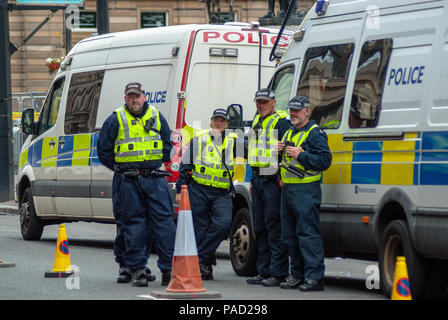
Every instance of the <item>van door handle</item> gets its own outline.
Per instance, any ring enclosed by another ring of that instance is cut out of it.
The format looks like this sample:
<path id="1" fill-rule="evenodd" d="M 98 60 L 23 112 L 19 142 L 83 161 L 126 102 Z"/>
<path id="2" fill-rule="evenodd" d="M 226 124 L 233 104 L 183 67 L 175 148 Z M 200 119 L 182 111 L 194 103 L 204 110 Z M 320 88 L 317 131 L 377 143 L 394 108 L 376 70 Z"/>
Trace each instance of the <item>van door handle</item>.
<path id="1" fill-rule="evenodd" d="M 52 147 L 56 144 L 53 138 L 49 143 L 50 146 Z"/>
<path id="2" fill-rule="evenodd" d="M 59 140 L 59 143 L 62 147 L 64 145 L 66 141 L 65 140 L 63 137 Z"/>

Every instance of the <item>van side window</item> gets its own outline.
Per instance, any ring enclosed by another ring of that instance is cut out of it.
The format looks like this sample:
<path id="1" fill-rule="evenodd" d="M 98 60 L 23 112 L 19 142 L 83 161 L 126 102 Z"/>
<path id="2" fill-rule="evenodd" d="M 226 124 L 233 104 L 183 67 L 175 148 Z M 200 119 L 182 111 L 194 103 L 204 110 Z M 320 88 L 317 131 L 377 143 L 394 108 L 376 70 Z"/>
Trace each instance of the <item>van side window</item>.
<path id="1" fill-rule="evenodd" d="M 273 90 L 275 95 L 276 103 L 276 110 L 286 110 L 289 101 L 292 84 L 294 76 L 294 72 L 295 68 L 293 65 L 280 69 L 275 75 L 270 85 L 271 90 Z"/>
<path id="2" fill-rule="evenodd" d="M 376 127 L 379 117 L 381 106 L 381 102 L 387 68 L 392 49 L 392 39 L 383 39 L 364 42 L 362 49 L 357 69 L 350 110 L 349 123 L 350 128 L 355 128 Z"/>
<path id="3" fill-rule="evenodd" d="M 59 109 L 63 91 L 65 79 L 65 76 L 55 81 L 52 87 L 49 92 L 41 111 L 37 126 L 37 135 L 40 135 L 55 125 Z"/>
<path id="4" fill-rule="evenodd" d="M 67 100 L 67 106 L 65 115 L 64 134 L 73 134 L 94 132 L 100 95 L 101 91 L 104 74 L 104 71 L 94 71 L 92 72 L 88 72 L 73 74 L 71 78 Z"/>
<path id="5" fill-rule="evenodd" d="M 315 121 L 320 126 L 325 129 L 334 129 L 339 128 L 341 119 L 348 76 L 351 62 L 353 57 L 354 45 L 353 43 L 342 44 L 310 48 L 306 51 L 303 63 L 302 70 L 297 90 L 297 95 L 307 96 L 312 106 L 312 113 L 310 118 Z"/>

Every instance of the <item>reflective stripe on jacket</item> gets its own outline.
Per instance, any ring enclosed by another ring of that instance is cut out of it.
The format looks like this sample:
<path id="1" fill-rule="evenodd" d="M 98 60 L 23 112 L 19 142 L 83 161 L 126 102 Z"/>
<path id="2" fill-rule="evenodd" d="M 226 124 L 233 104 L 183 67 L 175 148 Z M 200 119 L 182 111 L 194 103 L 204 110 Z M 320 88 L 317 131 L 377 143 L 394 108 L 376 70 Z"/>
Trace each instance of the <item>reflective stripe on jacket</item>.
<path id="1" fill-rule="evenodd" d="M 285 151 L 282 158 L 282 164 L 288 166 L 297 168 L 305 172 L 305 177 L 301 178 L 281 167 L 281 176 L 283 183 L 307 183 L 317 181 L 321 179 L 321 171 L 307 170 L 302 166 L 298 160 L 292 158 L 287 156 Z M 313 129 L 318 128 L 317 124 L 313 124 L 307 131 L 298 131 L 293 137 L 292 134 L 294 128 L 289 129 L 285 134 L 283 138 L 283 143 L 291 142 L 297 147 L 301 146 L 308 136 Z"/>
<path id="2" fill-rule="evenodd" d="M 259 123 L 260 117 L 259 113 L 256 115 L 252 124 L 252 130 L 249 138 L 248 157 L 248 163 L 254 167 L 268 167 L 271 165 L 278 163 L 277 154 L 276 150 L 278 141 L 278 134 L 274 130 L 279 120 L 288 116 L 288 114 L 284 111 L 279 110 L 264 119 L 261 124 Z M 259 129 L 256 129 L 257 125 Z"/>
<path id="3" fill-rule="evenodd" d="M 115 110 L 119 124 L 119 130 L 114 149 L 115 155 L 115 162 L 120 163 L 148 161 L 149 160 L 161 160 L 163 156 L 162 152 L 163 144 L 160 134 L 161 124 L 158 110 L 151 105 L 145 114 L 140 118 L 134 117 L 123 105 Z"/>
<path id="4" fill-rule="evenodd" d="M 234 147 L 236 135 L 231 133 L 225 137 L 221 144 L 217 144 L 212 141 L 209 130 L 199 132 L 197 154 L 194 163 L 194 168 L 192 172 L 192 178 L 199 184 L 220 188 L 226 189 L 230 188 L 230 180 L 233 176 L 234 166 Z M 229 170 L 229 173 L 226 167 L 223 163 L 223 151 L 224 153 L 225 162 Z"/>

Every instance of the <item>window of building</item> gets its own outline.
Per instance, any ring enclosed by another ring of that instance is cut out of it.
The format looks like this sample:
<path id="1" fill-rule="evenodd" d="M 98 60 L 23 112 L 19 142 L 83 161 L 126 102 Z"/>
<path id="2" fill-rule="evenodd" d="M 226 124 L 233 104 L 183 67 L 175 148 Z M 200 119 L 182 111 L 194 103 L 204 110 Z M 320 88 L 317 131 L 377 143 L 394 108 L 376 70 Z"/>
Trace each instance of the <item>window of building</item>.
<path id="1" fill-rule="evenodd" d="M 59 109 L 62 97 L 63 90 L 65 81 L 65 76 L 56 80 L 51 88 L 43 106 L 41 110 L 37 126 L 37 135 L 40 135 L 46 131 L 50 128 L 53 127 L 56 122 Z"/>
<path id="2" fill-rule="evenodd" d="M 141 28 L 150 28 L 166 26 L 168 25 L 168 21 L 167 12 L 141 12 L 140 15 L 140 24 Z"/>
<path id="3" fill-rule="evenodd" d="M 392 39 L 383 39 L 364 42 L 362 49 L 357 69 L 351 104 L 349 119 L 349 128 L 356 128 L 375 127 L 378 123 L 381 106 L 381 102 L 387 68 L 392 50 Z"/>
<path id="4" fill-rule="evenodd" d="M 94 71 L 92 72 L 88 72 L 73 74 L 71 80 L 67 100 L 64 129 L 65 134 L 73 134 L 94 132 L 100 95 L 101 91 L 104 74 L 104 71 Z"/>
<path id="5" fill-rule="evenodd" d="M 96 32 L 97 30 L 97 21 L 96 12 L 92 11 L 79 11 L 79 23 L 73 22 L 74 23 L 72 31 L 92 32 Z"/>
<path id="6" fill-rule="evenodd" d="M 233 13 L 227 12 L 222 12 L 221 11 L 220 16 L 219 24 L 225 24 L 227 22 L 232 22 L 237 21 L 236 12 L 231 12 Z"/>
<path id="7" fill-rule="evenodd" d="M 294 71 L 295 69 L 293 65 L 280 69 L 275 75 L 269 87 L 274 91 L 275 95 L 276 103 L 276 110 L 286 110 L 289 101 L 294 75 Z"/>
<path id="8" fill-rule="evenodd" d="M 348 76 L 351 62 L 353 57 L 354 45 L 353 43 L 342 44 L 309 48 L 306 52 L 303 63 L 302 70 L 297 91 L 297 95 L 307 96 L 312 106 L 312 113 L 310 118 L 323 128 L 328 129 L 335 129 L 339 127 L 341 119 Z"/>
<path id="9" fill-rule="evenodd" d="M 214 13 L 211 14 L 210 21 L 211 24 L 224 24 L 227 22 L 232 22 L 237 21 L 237 12 L 233 11 L 232 13 L 230 12 L 221 11 L 220 13 L 215 9 Z"/>

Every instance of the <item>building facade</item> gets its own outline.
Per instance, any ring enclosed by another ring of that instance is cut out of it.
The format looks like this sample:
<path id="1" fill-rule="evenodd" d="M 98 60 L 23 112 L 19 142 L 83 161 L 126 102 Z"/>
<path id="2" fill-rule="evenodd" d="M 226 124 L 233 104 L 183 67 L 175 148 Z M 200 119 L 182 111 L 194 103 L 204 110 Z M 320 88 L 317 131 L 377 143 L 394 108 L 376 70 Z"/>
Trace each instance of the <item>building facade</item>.
<path id="1" fill-rule="evenodd" d="M 85 0 L 84 8 L 78 11 L 68 9 L 66 13 L 60 10 L 53 14 L 49 11 L 42 10 L 34 11 L 14 11 L 10 13 L 10 34 L 11 42 L 19 48 L 11 57 L 12 80 L 12 93 L 25 92 L 47 91 L 54 76 L 46 64 L 48 57 L 53 59 L 64 57 L 66 53 L 66 47 L 65 34 L 66 26 L 70 27 L 72 40 L 72 46 L 82 39 L 96 33 L 96 0 Z M 109 0 L 109 31 L 113 32 L 169 25 L 194 24 L 210 23 L 208 15 L 205 0 Z M 232 17 L 228 0 L 221 0 L 221 9 L 220 22 L 232 20 L 242 22 L 256 21 L 268 11 L 268 0 L 233 0 L 233 17 Z M 51 19 L 24 45 L 20 45 L 21 41 L 34 30 L 37 25 L 51 14 Z M 315 1 L 308 0 L 299 2 L 299 10 L 308 10 Z M 275 1 L 275 12 L 279 11 L 279 1 Z"/>

